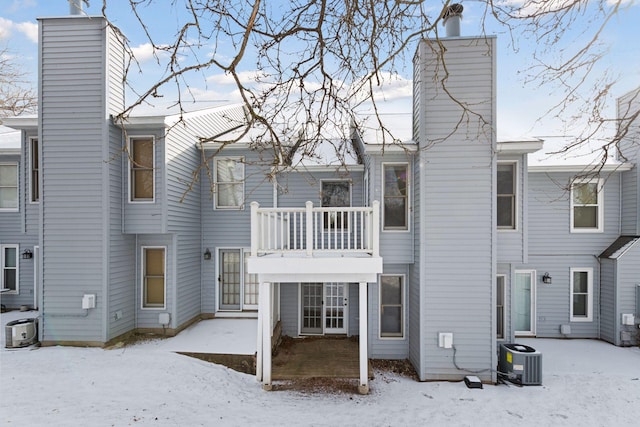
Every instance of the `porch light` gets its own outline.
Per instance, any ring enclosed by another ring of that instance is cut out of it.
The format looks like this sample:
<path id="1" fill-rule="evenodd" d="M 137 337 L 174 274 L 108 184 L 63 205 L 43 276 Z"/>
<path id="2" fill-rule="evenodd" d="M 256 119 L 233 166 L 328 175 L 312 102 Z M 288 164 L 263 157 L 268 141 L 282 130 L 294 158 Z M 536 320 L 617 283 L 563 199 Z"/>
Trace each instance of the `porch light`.
<path id="1" fill-rule="evenodd" d="M 552 278 L 548 272 L 545 272 L 542 278 L 542 282 L 545 284 L 552 284 Z"/>
<path id="2" fill-rule="evenodd" d="M 212 255 L 209 249 L 210 248 L 207 248 L 204 253 L 203 256 L 204 260 L 211 260 Z"/>
<path id="3" fill-rule="evenodd" d="M 31 259 L 33 258 L 33 254 L 31 250 L 25 249 L 22 254 L 22 259 Z"/>

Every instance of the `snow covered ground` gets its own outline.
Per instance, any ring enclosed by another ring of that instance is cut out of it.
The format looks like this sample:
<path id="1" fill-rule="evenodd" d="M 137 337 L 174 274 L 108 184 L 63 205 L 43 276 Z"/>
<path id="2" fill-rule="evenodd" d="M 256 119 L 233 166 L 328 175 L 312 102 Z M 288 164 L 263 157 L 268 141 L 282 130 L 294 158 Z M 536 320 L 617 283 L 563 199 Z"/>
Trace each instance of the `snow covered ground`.
<path id="1" fill-rule="evenodd" d="M 403 426 L 407 425 L 488 426 L 611 426 L 638 425 L 640 421 L 640 348 L 619 348 L 596 340 L 566 340 L 528 339 L 519 341 L 543 352 L 543 385 L 525 387 L 485 385 L 483 389 L 467 389 L 463 383 L 434 382 L 421 383 L 389 373 L 376 372 L 369 396 L 340 393 L 307 393 L 292 391 L 263 391 L 253 376 L 242 374 L 224 367 L 173 353 L 176 348 L 195 343 L 202 339 L 217 340 L 211 330 L 189 328 L 174 339 L 144 343 L 112 350 L 89 348 L 54 347 L 0 351 L 0 425 L 17 426 L 116 426 L 139 425 L 170 426 L 330 425 Z M 9 320 L 26 317 L 23 313 L 4 313 L 1 320 L 3 325 Z"/>

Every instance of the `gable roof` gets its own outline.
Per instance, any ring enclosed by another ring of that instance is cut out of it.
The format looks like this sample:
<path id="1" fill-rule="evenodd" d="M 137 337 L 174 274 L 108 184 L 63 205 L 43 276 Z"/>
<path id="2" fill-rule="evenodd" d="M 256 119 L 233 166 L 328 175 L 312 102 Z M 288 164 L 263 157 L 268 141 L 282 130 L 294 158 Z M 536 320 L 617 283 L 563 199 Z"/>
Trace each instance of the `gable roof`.
<path id="1" fill-rule="evenodd" d="M 621 236 L 613 243 L 603 252 L 599 256 L 599 258 L 617 259 L 624 255 L 628 250 L 640 241 L 640 236 Z"/>

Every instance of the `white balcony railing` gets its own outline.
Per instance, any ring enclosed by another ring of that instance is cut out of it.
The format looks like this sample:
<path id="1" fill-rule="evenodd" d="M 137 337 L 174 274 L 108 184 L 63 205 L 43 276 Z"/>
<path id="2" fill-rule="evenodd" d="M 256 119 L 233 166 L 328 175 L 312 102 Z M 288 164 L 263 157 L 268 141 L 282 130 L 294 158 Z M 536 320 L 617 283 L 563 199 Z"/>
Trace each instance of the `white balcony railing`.
<path id="1" fill-rule="evenodd" d="M 253 256 L 282 253 L 302 253 L 312 257 L 316 253 L 362 253 L 379 257 L 379 201 L 374 201 L 371 207 L 313 207 L 313 202 L 307 201 L 305 208 L 260 208 L 257 202 L 251 202 L 251 251 Z"/>

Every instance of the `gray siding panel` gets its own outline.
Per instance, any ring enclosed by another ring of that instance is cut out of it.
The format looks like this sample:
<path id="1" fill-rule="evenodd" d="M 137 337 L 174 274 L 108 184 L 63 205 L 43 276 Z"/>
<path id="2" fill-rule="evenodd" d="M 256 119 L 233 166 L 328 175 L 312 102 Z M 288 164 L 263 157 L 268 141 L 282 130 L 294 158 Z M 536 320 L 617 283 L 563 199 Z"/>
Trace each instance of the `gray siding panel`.
<path id="1" fill-rule="evenodd" d="M 640 235 L 640 173 L 638 173 L 638 167 L 640 163 L 640 147 L 636 144 L 640 135 L 640 119 L 636 118 L 634 122 L 630 124 L 625 137 L 620 142 L 620 151 L 627 161 L 632 162 L 635 166 L 632 170 L 623 173 L 622 197 L 622 234 Z M 640 107 L 640 89 L 636 89 L 618 98 L 617 111 L 618 118 L 622 118 L 631 117 Z"/>
<path id="2" fill-rule="evenodd" d="M 600 329 L 600 338 L 611 343 L 615 344 L 617 339 L 616 329 L 616 303 L 617 295 L 616 260 L 608 259 L 601 259 L 601 283 L 600 306 L 600 314 L 601 318 Z"/>
<path id="3" fill-rule="evenodd" d="M 508 162 L 512 161 L 517 162 L 517 172 L 516 183 L 517 187 L 516 206 L 516 229 L 512 230 L 498 230 L 497 235 L 498 243 L 497 262 L 502 263 L 519 263 L 526 262 L 526 253 L 525 246 L 527 230 L 526 218 L 526 207 L 527 193 L 526 189 L 527 177 L 527 167 L 526 156 L 516 156 L 512 155 L 508 156 L 501 155 L 497 160 Z"/>
<path id="4" fill-rule="evenodd" d="M 422 59 L 418 62 L 421 69 L 421 119 L 420 145 L 424 152 L 421 171 L 422 222 L 420 231 L 421 259 L 420 269 L 422 314 L 420 379 L 460 378 L 462 374 L 453 366 L 451 349 L 438 348 L 438 332 L 453 332 L 458 364 L 467 369 L 484 369 L 493 367 L 495 359 L 494 313 L 495 265 L 495 185 L 494 130 L 494 61 L 495 39 L 461 39 L 443 39 L 445 51 L 444 57 L 449 75 L 445 83 L 448 93 L 441 87 L 442 67 L 435 59 L 443 52 L 432 53 L 427 43 L 420 44 Z M 461 110 L 458 101 L 466 104 L 471 111 L 466 113 Z"/>
<path id="5" fill-rule="evenodd" d="M 298 335 L 299 321 L 299 283 L 280 283 L 280 311 L 282 326 L 282 332 L 284 336 L 297 337 Z"/>
<path id="6" fill-rule="evenodd" d="M 640 298 L 638 286 L 640 286 L 640 244 L 636 242 L 636 244 L 625 253 L 622 257 L 618 259 L 617 284 L 617 308 L 615 313 L 614 324 L 617 325 L 616 330 L 616 344 L 620 345 L 620 331 L 626 331 L 631 333 L 631 344 L 638 344 L 640 339 L 637 325 L 640 321 L 638 317 L 640 314 L 636 312 L 636 298 Z M 636 318 L 636 325 L 634 326 L 621 324 L 622 314 L 635 314 Z"/>

